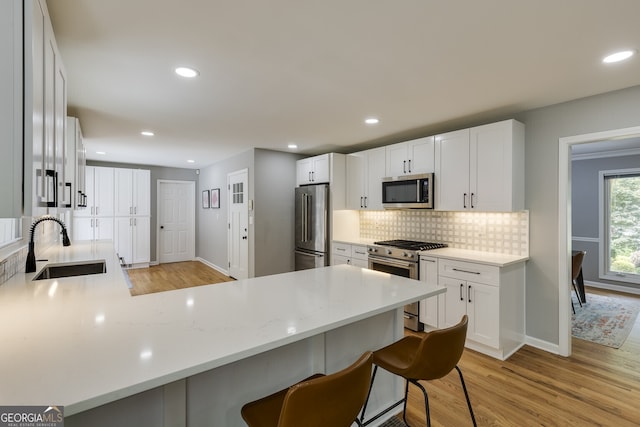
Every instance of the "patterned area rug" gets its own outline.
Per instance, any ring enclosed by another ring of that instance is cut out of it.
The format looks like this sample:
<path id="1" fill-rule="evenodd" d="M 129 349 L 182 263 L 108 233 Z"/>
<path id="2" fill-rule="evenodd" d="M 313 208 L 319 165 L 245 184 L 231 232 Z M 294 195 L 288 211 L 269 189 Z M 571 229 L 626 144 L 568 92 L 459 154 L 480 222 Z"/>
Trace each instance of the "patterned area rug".
<path id="1" fill-rule="evenodd" d="M 576 312 L 572 317 L 572 335 L 577 338 L 615 348 L 620 348 L 630 333 L 640 310 L 640 303 L 615 297 L 592 294 L 586 294 L 587 303 L 580 307 L 574 295 L 573 299 Z"/>

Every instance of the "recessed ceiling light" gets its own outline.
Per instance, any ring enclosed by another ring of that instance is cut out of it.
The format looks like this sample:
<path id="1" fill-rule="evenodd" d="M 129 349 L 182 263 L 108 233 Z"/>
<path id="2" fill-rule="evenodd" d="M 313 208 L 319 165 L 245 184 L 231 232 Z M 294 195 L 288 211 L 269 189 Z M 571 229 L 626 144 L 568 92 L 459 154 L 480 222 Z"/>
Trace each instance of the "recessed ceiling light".
<path id="1" fill-rule="evenodd" d="M 176 74 L 177 74 L 183 77 L 189 78 L 193 78 L 199 75 L 198 71 L 192 68 L 186 67 L 177 67 L 175 70 Z"/>
<path id="2" fill-rule="evenodd" d="M 189 163 L 195 163 L 195 160 L 190 159 L 186 161 Z"/>
<path id="3" fill-rule="evenodd" d="M 368 124 L 375 124 L 379 123 L 379 119 L 375 118 L 371 117 L 373 118 L 369 118 L 365 119 L 365 123 Z"/>
<path id="4" fill-rule="evenodd" d="M 604 58 L 603 57 L 603 62 L 606 63 L 613 63 L 622 61 L 627 59 L 634 55 L 635 52 L 632 50 L 626 50 L 624 51 L 620 51 L 609 55 Z"/>
<path id="5" fill-rule="evenodd" d="M 291 143 L 289 143 L 288 146 L 289 149 L 296 149 L 298 148 L 297 144 Z"/>
<path id="6" fill-rule="evenodd" d="M 101 155 L 106 155 L 107 153 L 103 151 L 96 151 L 96 154 Z"/>
<path id="7" fill-rule="evenodd" d="M 141 135 L 146 136 L 154 136 L 154 133 L 150 131 L 143 131 L 142 130 Z"/>

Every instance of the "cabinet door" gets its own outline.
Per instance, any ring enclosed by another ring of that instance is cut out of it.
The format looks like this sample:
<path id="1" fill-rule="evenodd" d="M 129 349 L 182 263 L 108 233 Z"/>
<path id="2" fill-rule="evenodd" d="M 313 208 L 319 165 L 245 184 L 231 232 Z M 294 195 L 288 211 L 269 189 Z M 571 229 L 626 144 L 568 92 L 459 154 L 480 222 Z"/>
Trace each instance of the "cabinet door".
<path id="1" fill-rule="evenodd" d="M 94 240 L 114 240 L 114 221 L 112 217 L 96 217 L 94 220 Z"/>
<path id="2" fill-rule="evenodd" d="M 95 167 L 94 172 L 94 188 L 95 194 L 94 198 L 95 210 L 95 215 L 100 216 L 114 216 L 114 172 L 113 168 L 99 167 Z"/>
<path id="3" fill-rule="evenodd" d="M 132 254 L 133 236 L 132 230 L 133 224 L 133 218 L 129 217 L 124 218 L 115 218 L 115 224 L 114 243 L 116 251 L 122 263 L 127 264 L 133 264 L 133 252 Z"/>
<path id="4" fill-rule="evenodd" d="M 352 263 L 349 261 L 351 261 L 349 257 L 343 255 L 339 255 L 334 253 L 333 255 L 332 253 L 332 265 L 337 265 L 348 264 Z"/>
<path id="5" fill-rule="evenodd" d="M 150 217 L 134 217 L 132 231 L 133 235 L 132 244 L 132 264 L 147 263 L 150 261 Z"/>
<path id="6" fill-rule="evenodd" d="M 469 317 L 469 324 L 467 334 L 467 338 L 476 342 L 497 348 L 499 347 L 499 325 L 500 320 L 499 287 L 482 284 L 468 281 L 466 285 L 467 299 L 467 313 Z"/>
<path id="7" fill-rule="evenodd" d="M 32 2 L 32 77 L 31 81 L 33 96 L 32 133 L 33 141 L 32 150 L 33 172 L 32 177 L 33 181 L 32 190 L 33 196 L 32 200 L 33 216 L 39 216 L 47 213 L 42 210 L 42 203 L 45 197 L 45 185 L 44 181 L 45 177 L 44 171 L 46 167 L 44 163 L 45 157 L 44 147 L 45 141 L 44 116 L 44 75 L 45 71 L 44 58 L 45 45 L 44 44 L 45 22 L 45 14 L 39 2 Z M 25 51 L 29 48 L 25 45 Z M 24 84 L 28 84 L 27 78 Z M 23 71 L 28 72 L 28 68 Z"/>
<path id="8" fill-rule="evenodd" d="M 420 301 L 420 321 L 425 324 L 437 328 L 438 326 L 439 311 L 438 302 L 441 296 L 439 295 Z M 438 285 L 438 273 L 437 258 L 420 256 L 420 280 L 429 284 Z"/>
<path id="9" fill-rule="evenodd" d="M 114 170 L 115 184 L 115 216 L 126 216 L 133 215 L 133 169 L 117 168 Z"/>
<path id="10" fill-rule="evenodd" d="M 311 183 L 311 176 L 312 172 L 313 164 L 312 158 L 305 159 L 299 160 L 296 163 L 296 167 L 297 185 L 303 185 Z"/>
<path id="11" fill-rule="evenodd" d="M 469 129 L 442 134 L 435 137 L 435 156 L 436 160 L 435 173 L 435 193 L 436 201 L 435 210 L 468 210 L 470 197 L 469 184 Z"/>
<path id="12" fill-rule="evenodd" d="M 331 178 L 330 173 L 330 163 L 329 154 L 324 154 L 313 158 L 312 181 L 314 183 L 329 183 Z"/>
<path id="13" fill-rule="evenodd" d="M 364 268 L 368 268 L 368 261 L 367 261 L 360 259 L 355 258 L 351 258 L 351 265 L 358 267 Z"/>
<path id="14" fill-rule="evenodd" d="M 511 199 L 512 169 L 512 121 L 505 121 L 472 128 L 470 132 L 470 187 L 471 197 L 470 204 L 471 208 L 483 211 L 512 211 Z"/>
<path id="15" fill-rule="evenodd" d="M 56 59 L 55 89 L 54 98 L 54 126 L 55 156 L 54 168 L 58 178 L 57 182 L 58 186 L 57 193 L 57 206 L 62 208 L 71 207 L 71 195 L 67 194 L 65 186 L 67 182 L 72 182 L 69 175 L 70 171 L 67 166 L 66 149 L 66 77 L 58 55 Z"/>
<path id="16" fill-rule="evenodd" d="M 407 169 L 409 174 L 415 174 L 430 173 L 434 172 L 435 164 L 434 153 L 435 155 L 434 137 L 432 136 L 406 142 L 408 157 Z"/>
<path id="17" fill-rule="evenodd" d="M 365 167 L 366 157 L 364 153 L 354 153 L 346 156 L 347 184 L 347 209 L 355 210 L 364 209 L 365 184 L 364 180 L 366 171 Z"/>
<path id="18" fill-rule="evenodd" d="M 367 209 L 374 210 L 382 210 L 382 188 L 381 181 L 384 176 L 385 178 L 386 156 L 386 152 L 383 146 L 380 148 L 372 149 L 366 151 L 366 164 L 365 197 L 364 204 Z"/>
<path id="19" fill-rule="evenodd" d="M 150 170 L 139 170 L 134 170 L 133 205 L 133 211 L 134 215 L 145 216 L 150 216 Z"/>
<path id="20" fill-rule="evenodd" d="M 445 299 L 445 303 L 441 306 L 444 308 L 444 315 L 440 317 L 444 318 L 444 325 L 440 325 L 440 327 L 447 327 L 452 326 L 458 323 L 467 310 L 466 291 L 467 282 L 457 279 L 447 277 L 439 276 L 439 285 L 447 288 L 447 292 L 441 296 Z"/>
<path id="21" fill-rule="evenodd" d="M 94 187 L 95 175 L 95 167 L 91 166 L 85 166 L 85 174 L 84 181 L 86 188 L 86 207 L 78 209 L 74 211 L 74 217 L 88 217 L 94 215 L 95 211 L 95 191 Z"/>
<path id="22" fill-rule="evenodd" d="M 89 217 L 80 217 L 74 216 L 73 220 L 73 224 L 72 233 L 74 241 L 88 241 L 93 240 L 94 230 L 93 231 L 94 223 L 94 219 Z"/>
<path id="23" fill-rule="evenodd" d="M 386 151 L 385 174 L 386 177 L 400 176 L 408 173 L 407 164 L 408 159 L 407 144 L 404 143 L 390 145 L 385 147 Z"/>

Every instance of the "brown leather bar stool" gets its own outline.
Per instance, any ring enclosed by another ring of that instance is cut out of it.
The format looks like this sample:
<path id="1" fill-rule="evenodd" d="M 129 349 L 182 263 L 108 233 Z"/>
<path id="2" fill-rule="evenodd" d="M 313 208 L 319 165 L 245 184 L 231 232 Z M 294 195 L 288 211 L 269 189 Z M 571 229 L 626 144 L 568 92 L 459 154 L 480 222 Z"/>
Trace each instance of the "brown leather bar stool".
<path id="1" fill-rule="evenodd" d="M 249 427 L 349 427 L 354 422 L 361 425 L 357 417 L 366 399 L 371 377 L 372 358 L 372 351 L 363 354 L 355 363 L 341 371 L 329 375 L 317 374 L 302 381 L 290 387 L 258 400 L 245 404 L 241 410 L 241 415 Z"/>
<path id="2" fill-rule="evenodd" d="M 404 423 L 408 425 L 406 418 L 406 408 L 409 383 L 415 384 L 424 394 L 427 425 L 431 426 L 428 397 L 426 390 L 419 382 L 419 380 L 432 380 L 444 377 L 455 368 L 458 372 L 462 385 L 473 424 L 477 426 L 472 407 L 461 370 L 457 365 L 463 353 L 468 322 L 468 318 L 465 314 L 458 324 L 449 328 L 431 331 L 421 337 L 415 336 L 408 336 L 392 344 L 374 352 L 373 361 L 375 365 L 367 400 L 368 401 L 378 367 L 382 368 L 396 375 L 403 377 L 406 381 L 404 398 L 389 407 L 365 422 L 364 419 L 366 407 L 366 401 L 360 419 L 362 425 L 366 425 L 377 419 L 402 403 L 404 403 L 403 414 Z"/>

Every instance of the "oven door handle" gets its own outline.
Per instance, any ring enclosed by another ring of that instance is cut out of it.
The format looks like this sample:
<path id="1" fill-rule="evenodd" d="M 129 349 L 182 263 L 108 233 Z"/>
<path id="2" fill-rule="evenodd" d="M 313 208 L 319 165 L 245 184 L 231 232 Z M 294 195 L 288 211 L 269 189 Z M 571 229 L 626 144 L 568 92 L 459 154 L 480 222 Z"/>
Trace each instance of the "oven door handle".
<path id="1" fill-rule="evenodd" d="M 393 258 L 388 258 L 380 257 L 369 255 L 368 259 L 370 263 L 371 262 L 375 262 L 383 264 L 402 267 L 406 268 L 411 267 L 416 264 L 413 262 L 406 261 L 391 259 Z"/>

